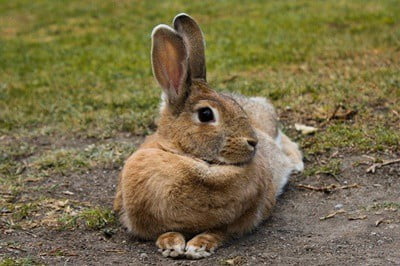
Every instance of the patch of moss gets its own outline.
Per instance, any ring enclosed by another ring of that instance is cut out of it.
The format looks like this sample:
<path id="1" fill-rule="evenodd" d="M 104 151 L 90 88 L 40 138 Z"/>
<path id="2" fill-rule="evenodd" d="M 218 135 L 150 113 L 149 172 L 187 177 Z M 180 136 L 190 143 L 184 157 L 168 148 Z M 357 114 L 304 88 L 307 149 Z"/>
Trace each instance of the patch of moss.
<path id="1" fill-rule="evenodd" d="M 374 152 L 390 148 L 394 149 L 400 145 L 400 135 L 396 129 L 379 125 L 370 126 L 366 125 L 360 125 L 358 124 L 354 125 L 343 123 L 337 123 L 327 127 L 325 131 L 319 132 L 313 136 L 306 137 L 302 139 L 302 145 L 306 150 L 308 154 L 318 154 L 327 152 L 333 149 L 340 149 L 357 150 L 363 152 L 369 151 Z"/>
<path id="2" fill-rule="evenodd" d="M 304 176 L 312 176 L 320 174 L 325 174 L 330 175 L 336 178 L 340 175 L 341 171 L 341 161 L 337 159 L 333 159 L 328 162 L 328 163 L 321 165 L 317 165 L 313 167 L 306 167 L 303 173 Z"/>
<path id="3" fill-rule="evenodd" d="M 43 265 L 45 264 L 40 263 L 35 260 L 31 258 L 22 258 L 14 259 L 16 258 L 4 257 L 6 258 L 2 258 L 0 262 L 0 266 L 19 266 L 38 265 Z"/>
<path id="4" fill-rule="evenodd" d="M 23 220 L 23 219 L 27 219 L 31 216 L 32 216 L 34 212 L 36 212 L 39 206 L 35 203 L 32 202 L 28 203 L 10 205 L 8 206 L 12 208 L 11 209 L 13 219 L 17 222 Z"/>
<path id="5" fill-rule="evenodd" d="M 112 211 L 108 209 L 94 208 L 95 209 L 90 209 L 83 211 L 80 215 L 81 219 L 84 221 L 86 228 L 96 230 L 101 229 L 107 226 L 114 224 L 116 220 L 115 221 L 115 216 L 113 212 Z"/>
<path id="6" fill-rule="evenodd" d="M 96 207 L 92 208 L 86 209 L 79 213 L 74 215 L 65 215 L 59 219 L 61 225 L 61 229 L 74 229 L 80 227 L 91 230 L 99 230 L 115 224 L 116 220 L 115 216 L 112 210 L 105 208 Z"/>
<path id="7" fill-rule="evenodd" d="M 0 176 L 7 176 L 15 178 L 17 176 L 25 170 L 25 166 L 21 159 L 27 158 L 35 153 L 36 147 L 25 142 L 19 141 L 10 141 L 2 144 L 0 140 Z M 0 184 L 2 180 L 1 178 L 0 178 Z"/>
<path id="8" fill-rule="evenodd" d="M 397 211 L 400 210 L 400 202 L 378 202 L 380 203 L 376 203 L 366 208 L 369 209 L 375 210 L 388 209 Z"/>

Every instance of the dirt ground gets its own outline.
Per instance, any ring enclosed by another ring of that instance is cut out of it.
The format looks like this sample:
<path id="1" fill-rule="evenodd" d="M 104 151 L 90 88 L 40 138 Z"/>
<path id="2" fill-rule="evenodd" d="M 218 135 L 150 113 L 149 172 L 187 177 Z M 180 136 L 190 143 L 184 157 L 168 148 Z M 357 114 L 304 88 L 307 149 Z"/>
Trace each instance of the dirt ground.
<path id="1" fill-rule="evenodd" d="M 71 0 L 67 1 L 0 0 L 0 265 L 315 265 L 400 265 L 400 161 L 377 168 L 374 173 L 366 171 L 374 164 L 400 158 L 400 1 L 393 0 L 319 1 L 138 1 Z M 151 73 L 150 50 L 152 28 L 161 23 L 170 24 L 175 15 L 182 12 L 190 14 L 202 27 L 207 44 L 207 72 L 210 85 L 217 90 L 268 98 L 277 109 L 284 131 L 301 146 L 305 156 L 305 171 L 292 177 L 270 218 L 257 228 L 253 233 L 225 244 L 210 257 L 197 261 L 162 258 L 153 242 L 143 242 L 130 236 L 113 215 L 112 206 L 118 176 L 124 161 L 147 135 L 156 129 L 156 120 L 161 90 Z M 294 130 L 295 123 L 313 127 L 317 131 L 307 136 Z"/>
<path id="2" fill-rule="evenodd" d="M 337 155 L 343 160 L 340 177 L 323 174 L 293 176 L 285 192 L 280 198 L 272 216 L 254 232 L 242 238 L 234 240 L 217 250 L 213 256 L 197 261 L 183 259 L 175 260 L 161 257 L 153 242 L 144 242 L 133 238 L 118 224 L 102 230 L 60 230 L 38 227 L 27 230 L 2 230 L 0 252 L 4 255 L 15 258 L 30 258 L 36 263 L 43 263 L 51 265 L 239 265 L 340 265 L 400 265 L 400 209 L 396 202 L 400 201 L 400 164 L 392 164 L 377 168 L 375 173 L 367 173 L 366 169 L 370 166 L 370 159 L 364 156 L 350 154 L 342 155 L 335 153 L 319 160 L 327 160 Z M 45 180 L 42 186 L 60 185 L 56 190 L 50 190 L 46 196 L 68 198 L 111 207 L 119 169 L 104 170 L 100 169 L 83 175 L 77 174 L 55 176 Z M 337 188 L 324 189 L 329 191 L 317 191 L 312 188 L 328 186 L 335 183 Z M 379 154 L 380 157 L 397 158 L 400 154 Z M 64 195 L 61 191 L 70 191 L 72 195 Z M 311 190 L 298 185 L 310 185 Z M 310 167 L 314 163 L 306 162 L 306 167 Z"/>

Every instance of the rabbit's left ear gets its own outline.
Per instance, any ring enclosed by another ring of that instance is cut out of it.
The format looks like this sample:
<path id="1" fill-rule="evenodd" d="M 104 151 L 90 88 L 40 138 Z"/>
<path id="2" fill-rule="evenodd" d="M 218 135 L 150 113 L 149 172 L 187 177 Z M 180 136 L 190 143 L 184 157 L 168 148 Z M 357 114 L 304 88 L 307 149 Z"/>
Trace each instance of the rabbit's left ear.
<path id="1" fill-rule="evenodd" d="M 180 108 L 188 94 L 187 78 L 188 70 L 188 58 L 186 48 L 182 37 L 173 29 L 165 25 L 160 25 L 155 27 L 152 34 L 152 66 L 154 75 L 166 95 L 169 104 L 176 109 Z"/>
<path id="2" fill-rule="evenodd" d="M 173 24 L 175 29 L 182 37 L 184 41 L 188 54 L 190 74 L 190 79 L 201 79 L 206 81 L 206 74 L 205 51 L 205 43 L 202 32 L 199 26 L 193 18 L 186 14 L 182 13 L 177 15 L 174 19 Z"/>

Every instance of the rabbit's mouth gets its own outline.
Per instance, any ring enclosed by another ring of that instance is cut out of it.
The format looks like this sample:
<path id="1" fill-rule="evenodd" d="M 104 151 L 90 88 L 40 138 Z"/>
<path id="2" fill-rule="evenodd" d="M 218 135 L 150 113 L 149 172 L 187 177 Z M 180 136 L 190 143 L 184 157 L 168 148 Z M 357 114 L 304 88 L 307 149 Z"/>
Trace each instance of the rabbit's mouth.
<path id="1" fill-rule="evenodd" d="M 227 153 L 223 156 L 219 156 L 214 160 L 211 162 L 214 164 L 235 165 L 240 166 L 240 165 L 244 165 L 250 163 L 254 157 L 256 153 L 256 149 L 255 147 L 252 151 L 240 152 L 234 151 L 236 152 Z M 220 153 L 224 153 L 223 151 Z"/>

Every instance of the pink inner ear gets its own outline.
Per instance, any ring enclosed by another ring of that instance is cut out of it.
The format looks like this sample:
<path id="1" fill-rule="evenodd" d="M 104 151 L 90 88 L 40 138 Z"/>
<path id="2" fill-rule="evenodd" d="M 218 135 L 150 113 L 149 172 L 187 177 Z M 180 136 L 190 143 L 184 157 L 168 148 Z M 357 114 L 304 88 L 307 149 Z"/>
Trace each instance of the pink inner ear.
<path id="1" fill-rule="evenodd" d="M 176 93 L 176 95 L 179 95 L 181 89 L 184 72 L 183 66 L 181 62 L 182 62 L 183 58 L 179 58 L 182 57 L 176 49 L 171 43 L 167 42 L 165 42 L 165 51 L 167 56 L 166 65 L 167 76 L 169 77 L 170 81 L 169 80 L 170 86 L 171 87 L 172 87 Z"/>
<path id="2" fill-rule="evenodd" d="M 184 45 L 183 40 L 179 35 L 167 26 L 158 26 L 153 33 L 152 60 L 154 75 L 164 91 L 170 99 L 180 97 L 183 93 L 184 87 L 184 83 L 186 79 L 188 65 L 187 52 Z"/>

